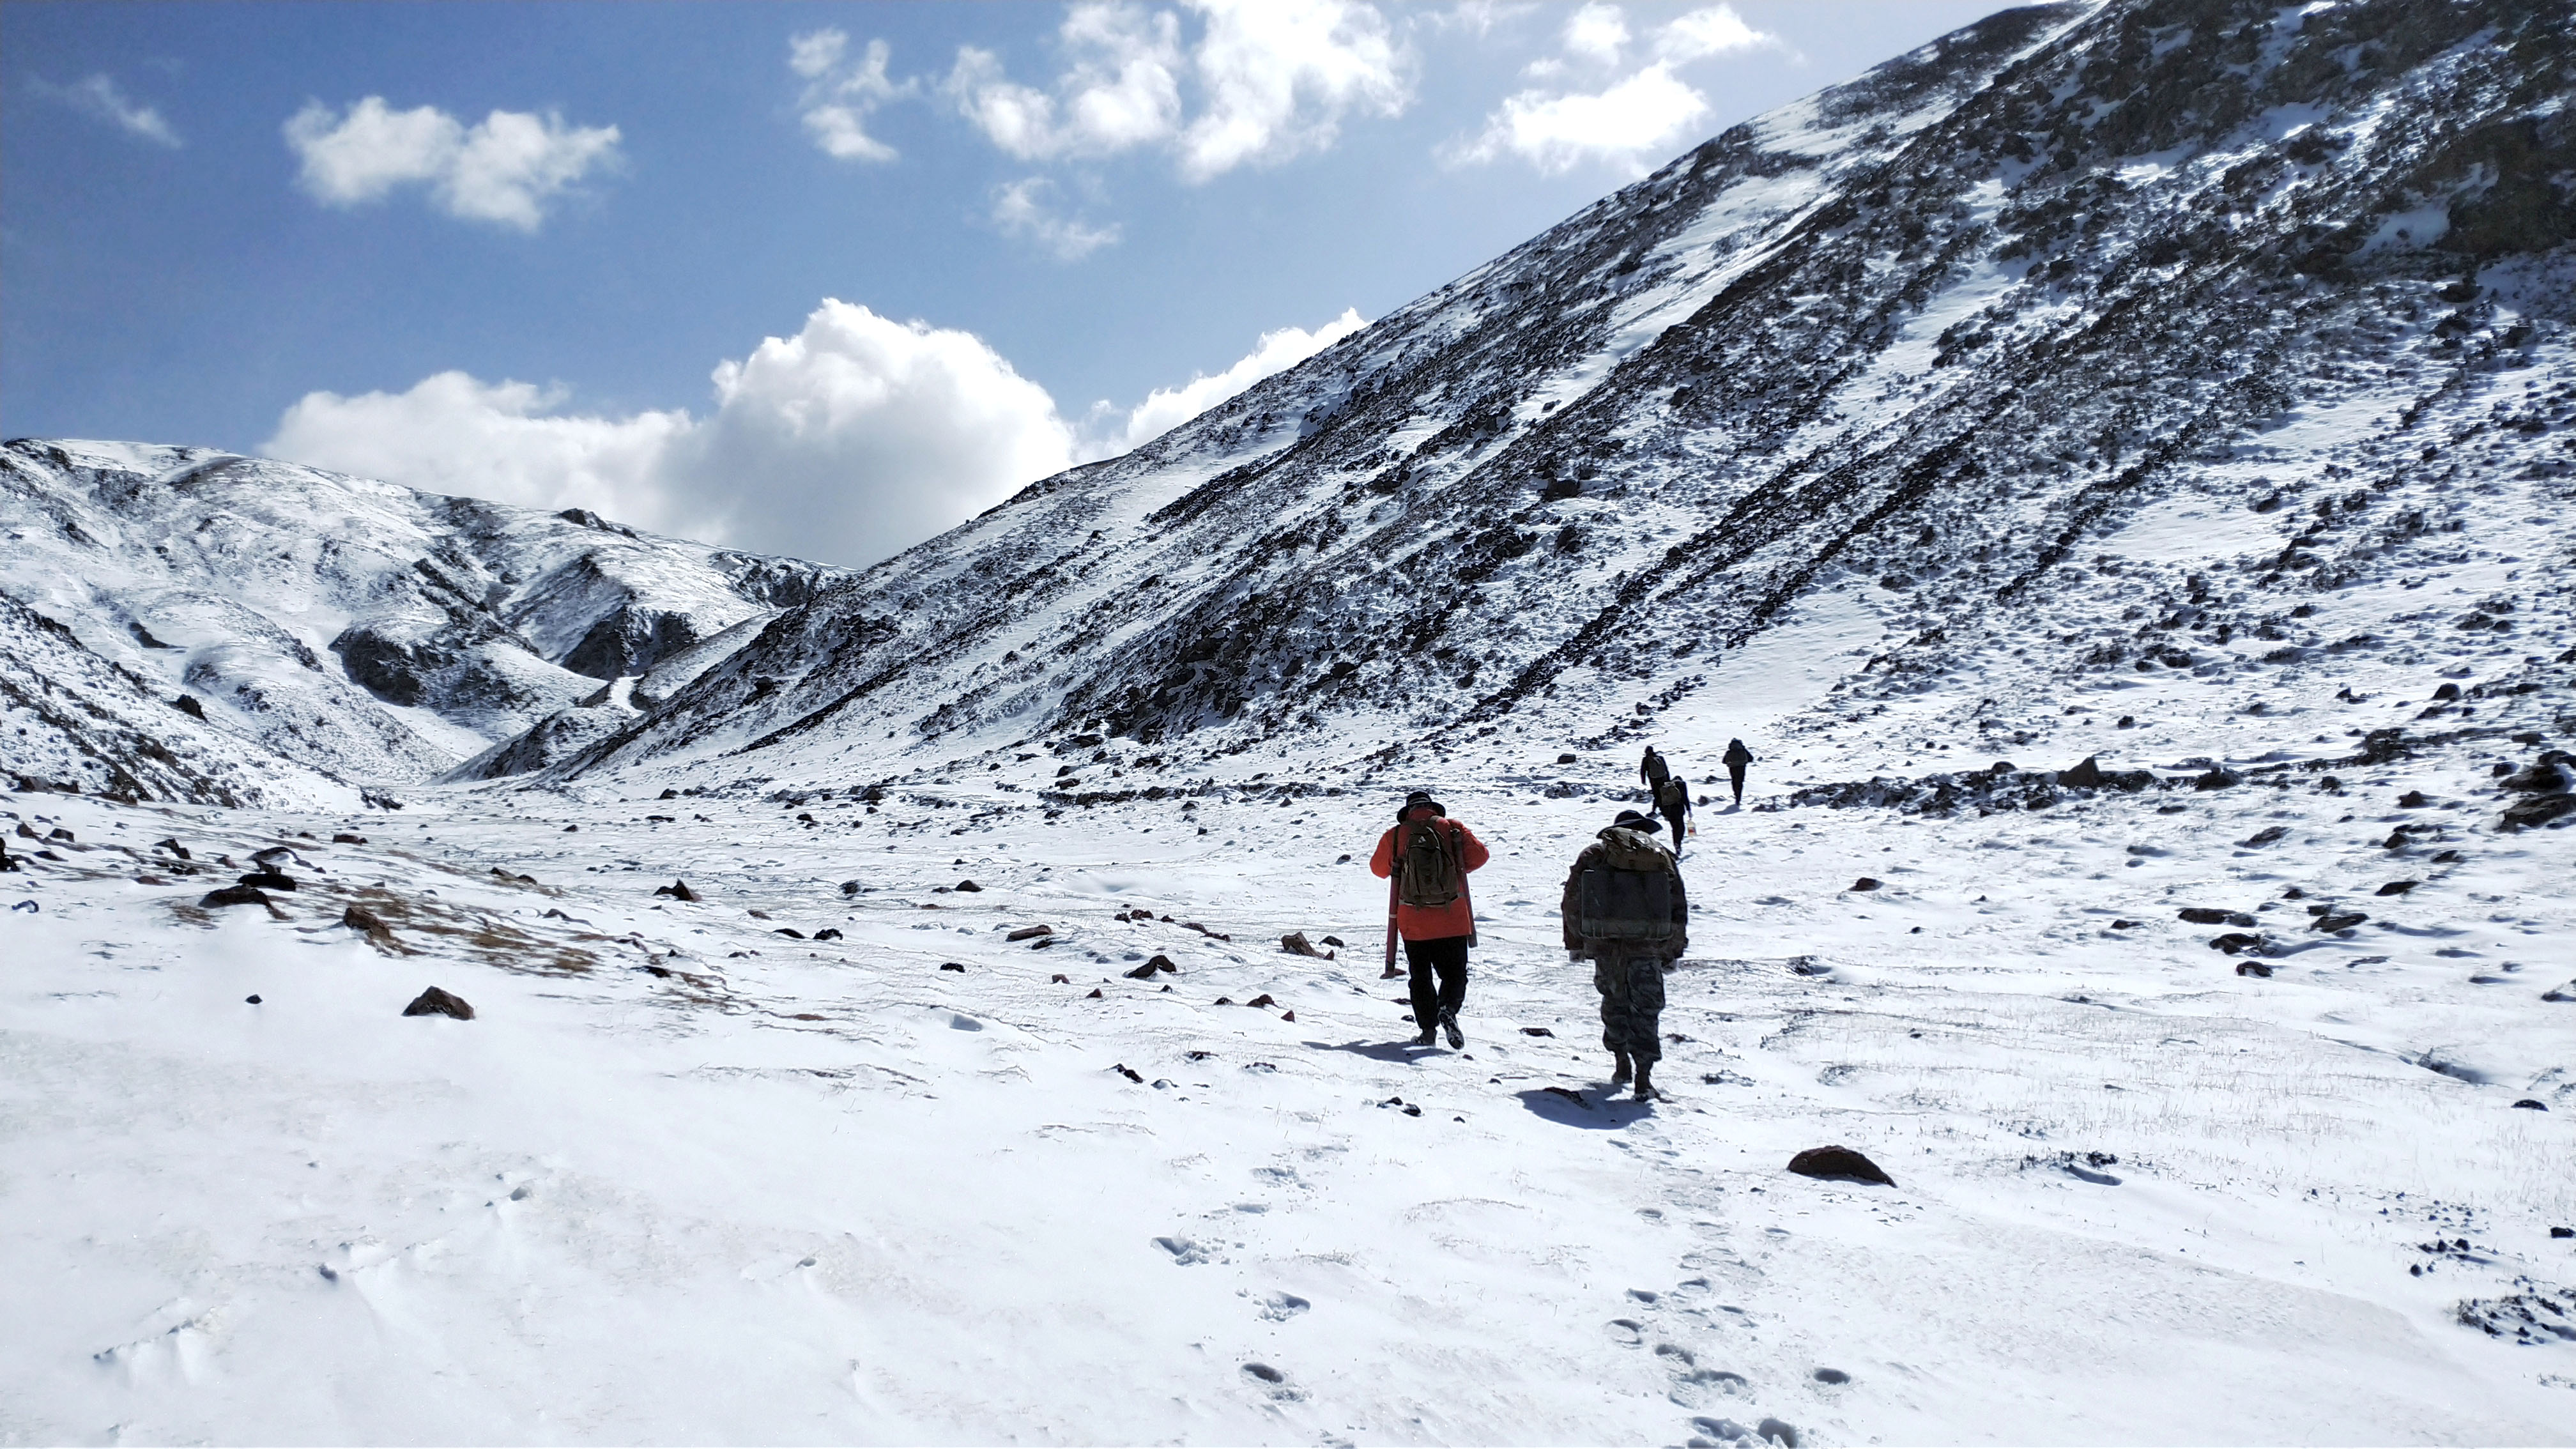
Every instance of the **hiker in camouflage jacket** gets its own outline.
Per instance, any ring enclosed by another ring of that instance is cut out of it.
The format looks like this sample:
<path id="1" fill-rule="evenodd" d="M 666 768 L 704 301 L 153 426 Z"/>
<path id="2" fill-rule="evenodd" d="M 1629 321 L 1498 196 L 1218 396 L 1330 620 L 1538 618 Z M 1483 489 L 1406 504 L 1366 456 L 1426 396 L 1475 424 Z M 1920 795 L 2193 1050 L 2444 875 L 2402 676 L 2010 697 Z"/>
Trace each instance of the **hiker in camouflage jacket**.
<path id="1" fill-rule="evenodd" d="M 1678 959 L 1687 949 L 1687 906 L 1683 880 L 1674 856 L 1659 843 L 1656 821 L 1633 810 L 1625 810 L 1579 854 L 1566 879 L 1561 903 L 1564 943 L 1571 959 L 1592 961 L 1603 1026 L 1603 1046 L 1614 1055 L 1613 1083 L 1634 1079 L 1639 1099 L 1652 1098 L 1651 1068 L 1660 1057 L 1660 1014 L 1665 1002 L 1663 975 L 1667 961 Z M 1597 868 L 1662 873 L 1667 877 L 1677 935 L 1645 947 L 1636 942 L 1586 939 L 1579 934 L 1579 889 L 1584 871 Z"/>

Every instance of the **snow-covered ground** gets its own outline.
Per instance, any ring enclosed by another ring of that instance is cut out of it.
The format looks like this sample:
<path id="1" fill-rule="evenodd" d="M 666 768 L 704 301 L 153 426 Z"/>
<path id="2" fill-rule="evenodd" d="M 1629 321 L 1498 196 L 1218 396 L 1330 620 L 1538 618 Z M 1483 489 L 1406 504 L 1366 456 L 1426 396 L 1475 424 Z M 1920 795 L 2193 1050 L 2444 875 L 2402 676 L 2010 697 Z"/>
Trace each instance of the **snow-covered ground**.
<path id="1" fill-rule="evenodd" d="M 834 792 L 436 791 L 399 812 L 336 817 L 153 807 L 35 794 L 0 800 L 19 857 L 0 931 L 0 1280 L 0 1442 L 679 1441 L 1668 1442 L 1794 1431 L 1800 1444 L 2576 1441 L 2576 1301 L 2576 1075 L 2575 832 L 2498 833 L 2492 746 L 2336 770 L 2341 786 L 2106 792 L 2047 810 L 1926 818 L 1877 809 L 1763 808 L 1778 769 L 1757 765 L 1753 809 L 1701 808 L 1692 951 L 1672 977 L 1662 1104 L 1611 1095 L 1587 973 L 1560 953 L 1554 903 L 1565 865 L 1634 779 L 1625 746 L 1563 765 L 1485 744 L 1430 783 L 1492 843 L 1465 1051 L 1418 1051 L 1378 962 L 1383 888 L 1361 866 L 1395 793 L 1206 796 L 1045 812 L 990 786 Z M 278 843 L 301 886 L 271 910 L 195 905 Z M 2254 915 L 2273 975 L 2240 975 L 2183 906 Z M 1792 1177 L 1790 1155 L 1829 1142 L 1867 1152 L 1894 1189 Z M 473 1021 L 399 1014 L 433 984 L 473 1003 Z M 1331 963 L 1284 953 L 1287 931 L 1349 942 Z M 2340 936 L 2309 930 L 2319 902 L 2371 916 Z M 2543 1324 L 2533 1345 L 2462 1324 L 2469 1317 Z M 382 945 L 339 923 L 354 903 L 390 924 Z M 2442 832 L 2392 852 L 2382 837 L 2430 818 Z M 174 875 L 166 838 L 206 871 Z"/>

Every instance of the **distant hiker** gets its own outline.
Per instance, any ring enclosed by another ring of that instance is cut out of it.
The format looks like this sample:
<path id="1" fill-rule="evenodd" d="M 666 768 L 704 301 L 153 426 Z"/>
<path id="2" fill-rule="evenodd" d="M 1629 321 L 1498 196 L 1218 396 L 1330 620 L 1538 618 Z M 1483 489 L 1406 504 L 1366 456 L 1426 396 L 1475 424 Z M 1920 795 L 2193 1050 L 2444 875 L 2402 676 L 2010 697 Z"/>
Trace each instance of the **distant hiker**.
<path id="1" fill-rule="evenodd" d="M 1668 764 L 1652 745 L 1647 745 L 1640 767 L 1640 779 L 1650 792 L 1659 792 L 1671 775 Z"/>
<path id="2" fill-rule="evenodd" d="M 1666 963 L 1680 957 L 1687 948 L 1687 905 L 1683 882 L 1674 857 L 1659 844 L 1653 819 L 1626 809 L 1579 854 L 1565 882 L 1561 906 L 1564 943 L 1571 959 L 1592 961 L 1603 1026 L 1603 1044 L 1614 1056 L 1613 1084 L 1634 1080 L 1637 1099 L 1652 1099 L 1651 1070 L 1660 1057 L 1659 1015 L 1665 1000 L 1663 975 Z"/>
<path id="3" fill-rule="evenodd" d="M 1739 738 L 1731 738 L 1728 748 L 1722 758 L 1728 769 L 1732 785 L 1735 805 L 1740 806 L 1744 789 L 1747 767 L 1754 762 L 1754 756 Z"/>
<path id="4" fill-rule="evenodd" d="M 1414 791 L 1404 800 L 1397 825 L 1383 834 L 1370 863 L 1373 874 L 1390 880 L 1390 911 L 1394 928 L 1401 934 L 1410 970 L 1410 992 L 1419 1034 L 1414 1044 L 1429 1047 L 1444 1028 L 1451 1049 L 1464 1048 L 1464 1038 L 1456 1020 L 1465 996 L 1469 947 L 1474 943 L 1474 917 L 1466 876 L 1487 862 L 1489 850 L 1463 824 L 1446 818 L 1444 808 L 1425 791 Z"/>
<path id="5" fill-rule="evenodd" d="M 1668 823 L 1673 837 L 1673 848 L 1677 859 L 1682 852 L 1685 828 L 1685 818 L 1690 812 L 1691 806 L 1687 782 L 1680 776 L 1671 776 L 1656 791 L 1655 807 Z"/>

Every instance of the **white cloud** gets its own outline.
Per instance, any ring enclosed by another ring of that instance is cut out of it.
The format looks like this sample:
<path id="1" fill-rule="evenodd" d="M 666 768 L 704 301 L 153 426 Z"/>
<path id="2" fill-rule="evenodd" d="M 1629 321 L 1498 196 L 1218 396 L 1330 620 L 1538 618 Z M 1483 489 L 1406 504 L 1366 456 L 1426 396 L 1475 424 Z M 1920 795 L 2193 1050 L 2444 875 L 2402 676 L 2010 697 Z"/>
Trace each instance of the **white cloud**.
<path id="1" fill-rule="evenodd" d="M 944 90 L 962 113 L 999 149 L 1019 160 L 1105 156 L 1164 141 L 1176 131 L 1181 113 L 1180 73 L 1184 65 L 1177 18 L 1169 12 L 1149 12 L 1135 4 L 1089 0 L 1069 7 L 1057 35 L 1069 63 L 1052 93 L 1009 82 L 996 55 L 973 47 L 962 47 Z"/>
<path id="2" fill-rule="evenodd" d="M 401 393 L 310 393 L 287 409 L 263 453 L 421 488 L 549 509 L 581 506 L 637 525 L 759 550 L 865 565 L 939 532 L 1074 461 L 1073 434 L 1047 393 L 971 333 L 885 319 L 864 307 L 826 299 L 794 337 L 765 339 L 745 360 L 724 362 L 713 371 L 714 407 L 704 418 L 679 409 L 610 417 L 563 412 L 564 392 L 509 380 L 489 385 L 458 371 L 438 374 Z"/>
<path id="3" fill-rule="evenodd" d="M 1581 5 L 1568 17 L 1562 36 L 1562 48 L 1570 56 L 1604 66 L 1615 66 L 1630 37 L 1621 7 L 1598 2 Z"/>
<path id="4" fill-rule="evenodd" d="M 713 408 L 702 417 L 677 409 L 614 417 L 564 411 L 564 389 L 442 372 L 401 393 L 309 393 L 286 410 L 262 453 L 414 487 L 552 510 L 579 506 L 646 528 L 748 548 L 857 566 L 871 563 L 954 526 L 1039 478 L 1140 444 L 1366 325 L 1353 310 L 1312 331 L 1293 327 L 1263 334 L 1255 351 L 1217 375 L 1154 391 L 1132 411 L 1095 407 L 1089 436 L 1078 436 L 1047 392 L 972 333 L 883 317 L 864 307 L 827 298 L 794 337 L 768 337 L 746 357 L 713 370 Z"/>
<path id="5" fill-rule="evenodd" d="M 310 102 L 284 125 L 285 138 L 301 160 L 300 185 L 323 204 L 347 207 L 381 199 L 399 186 L 425 185 L 435 204 L 451 215 L 534 231 L 543 220 L 546 204 L 594 169 L 618 164 L 618 127 L 567 127 L 558 115 L 494 111 L 471 128 L 432 106 L 394 112 L 381 97 L 368 96 L 342 114 L 319 102 Z"/>
<path id="6" fill-rule="evenodd" d="M 1748 49 L 1781 46 L 1778 37 L 1752 28 L 1729 6 L 1723 3 L 1684 14 L 1660 29 L 1656 37 L 1656 54 L 1677 64 Z"/>
<path id="7" fill-rule="evenodd" d="M 1085 457 L 1107 457 L 1127 452 L 1235 396 L 1262 379 L 1293 366 L 1368 324 L 1354 309 L 1346 308 L 1344 314 L 1311 331 L 1293 326 L 1262 334 L 1254 351 L 1216 375 L 1196 375 L 1190 382 L 1175 388 L 1156 388 L 1138 406 L 1122 415 L 1105 403 L 1094 406 L 1091 420 L 1093 428 L 1082 444 Z"/>
<path id="8" fill-rule="evenodd" d="M 866 132 L 867 117 L 886 103 L 916 93 L 918 81 L 893 82 L 886 73 L 891 53 L 885 40 L 872 40 L 854 64 L 847 59 L 847 34 L 833 27 L 790 38 L 790 69 L 808 82 L 799 100 L 800 119 L 818 147 L 838 160 L 889 162 L 897 158 L 897 150 Z"/>
<path id="9" fill-rule="evenodd" d="M 1055 203 L 1056 187 L 1045 177 L 1030 177 L 995 188 L 992 221 L 1006 234 L 1033 240 L 1063 260 L 1072 262 L 1120 239 L 1121 229 L 1118 225 L 1095 226 L 1061 214 Z"/>
<path id="10" fill-rule="evenodd" d="M 1157 146 L 1174 151 L 1185 179 L 1201 182 L 1245 164 L 1271 164 L 1333 144 L 1344 116 L 1357 112 L 1397 115 L 1411 100 L 1411 60 L 1374 6 L 1354 0 L 1187 0 L 1203 21 L 1196 45 L 1184 47 L 1179 16 L 1122 0 L 1085 0 L 1069 7 L 1057 37 L 1066 65 L 1050 90 L 1013 82 L 993 52 L 963 46 L 941 92 L 994 146 L 1023 162 L 1099 158 Z M 1195 90 L 1200 104 L 1192 115 L 1184 91 Z"/>
<path id="11" fill-rule="evenodd" d="M 175 150 L 185 143 L 155 107 L 134 103 L 108 74 L 96 73 L 70 85 L 58 85 L 38 78 L 31 81 L 32 88 L 41 94 L 117 127 L 129 135 Z"/>
<path id="12" fill-rule="evenodd" d="M 1332 145 L 1344 113 L 1361 110 L 1394 117 L 1411 101 L 1410 61 L 1372 5 L 1327 0 L 1189 0 L 1206 18 L 1207 30 L 1195 55 L 1196 71 L 1208 103 L 1180 139 L 1183 176 L 1201 182 L 1244 163 L 1273 163 Z"/>
<path id="13" fill-rule="evenodd" d="M 1591 162 L 1636 174 L 1690 139 L 1712 110 L 1706 96 L 1675 73 L 1679 67 L 1717 56 L 1780 44 L 1778 37 L 1754 29 L 1723 2 L 1687 13 L 1656 29 L 1651 42 L 1656 59 L 1594 90 L 1527 89 L 1505 98 L 1473 140 L 1446 148 L 1445 158 L 1455 163 L 1490 162 L 1509 154 L 1551 175 Z M 1597 69 L 1615 66 L 1630 39 L 1622 12 L 1614 4 L 1588 3 L 1569 17 L 1561 37 L 1562 59 L 1543 59 L 1526 68 L 1531 79 L 1547 80 L 1564 73 L 1571 61 Z"/>

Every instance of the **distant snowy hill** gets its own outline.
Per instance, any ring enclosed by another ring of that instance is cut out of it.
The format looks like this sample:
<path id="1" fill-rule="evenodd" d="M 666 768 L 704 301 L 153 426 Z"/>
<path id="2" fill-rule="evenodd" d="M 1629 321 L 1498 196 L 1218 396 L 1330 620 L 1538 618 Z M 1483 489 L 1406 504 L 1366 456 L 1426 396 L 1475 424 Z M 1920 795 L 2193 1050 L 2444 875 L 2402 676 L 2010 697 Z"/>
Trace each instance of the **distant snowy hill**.
<path id="1" fill-rule="evenodd" d="M 840 571 L 647 536 L 579 511 L 552 515 L 203 449 L 21 440 L 0 447 L 0 698 L 10 725 L 0 759 L 19 778 L 147 797 L 229 802 L 354 799 L 358 788 L 423 781 L 490 753 L 463 773 L 544 762 L 547 748 L 595 738 L 633 716 L 625 678 L 666 675 L 683 661 L 711 662 L 707 640 L 742 642 L 759 619 L 808 599 Z"/>
<path id="2" fill-rule="evenodd" d="M 2112 4 L 2011 10 L 1721 137 L 1485 266 L 1128 456 L 1047 479 L 983 517 L 830 591 L 572 766 L 578 774 L 667 759 L 707 778 L 831 779 L 962 761 L 1014 778 L 1027 745 L 1093 735 L 1175 771 L 1288 735 L 1330 734 L 1346 757 L 1508 731 L 1598 742 L 1716 708 L 1763 723 L 1910 707 L 1935 732 L 2031 737 L 2043 702 L 2087 678 L 2281 665 L 2354 644 L 2311 616 L 2336 586 L 2422 567 L 2476 543 L 2487 513 L 2563 506 L 2570 453 L 2576 221 L 2576 9 L 2386 0 L 2336 6 Z"/>

